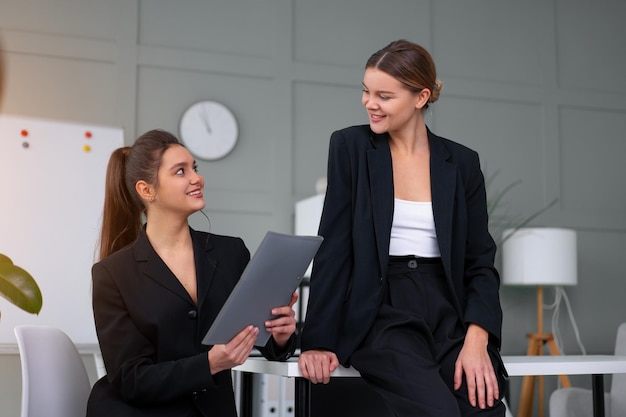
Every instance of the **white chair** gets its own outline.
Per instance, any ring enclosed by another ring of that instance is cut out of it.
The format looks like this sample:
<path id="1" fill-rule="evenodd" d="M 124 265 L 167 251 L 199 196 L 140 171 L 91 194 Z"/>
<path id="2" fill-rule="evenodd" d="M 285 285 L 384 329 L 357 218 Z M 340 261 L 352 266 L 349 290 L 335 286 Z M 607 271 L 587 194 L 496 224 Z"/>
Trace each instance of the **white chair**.
<path id="1" fill-rule="evenodd" d="M 86 407 L 91 385 L 82 359 L 71 339 L 61 330 L 51 327 L 29 326 L 18 326 L 14 329 L 17 339 L 21 362 L 22 378 L 22 392 L 21 417 L 84 417 L 86 413 Z"/>
<path id="2" fill-rule="evenodd" d="M 551 394 L 549 403 L 550 413 L 550 417 L 589 417 L 593 416 L 592 401 L 592 390 L 574 387 L 557 389 Z M 619 417 L 626 416 L 626 374 L 613 374 L 612 376 L 610 392 L 604 394 L 605 408 L 605 417 Z M 615 346 L 615 355 L 626 355 L 626 323 L 622 323 L 618 328 Z"/>
<path id="3" fill-rule="evenodd" d="M 506 399 L 503 399 L 503 402 L 506 408 L 505 415 L 505 417 L 514 417 L 514 416 L 510 410 L 510 408 Z"/>

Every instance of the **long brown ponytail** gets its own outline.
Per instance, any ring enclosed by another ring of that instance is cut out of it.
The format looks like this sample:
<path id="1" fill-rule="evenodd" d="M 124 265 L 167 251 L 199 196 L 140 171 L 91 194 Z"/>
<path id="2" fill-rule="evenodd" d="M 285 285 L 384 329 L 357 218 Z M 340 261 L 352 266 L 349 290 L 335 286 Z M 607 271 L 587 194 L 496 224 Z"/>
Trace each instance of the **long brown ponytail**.
<path id="1" fill-rule="evenodd" d="M 170 133 L 162 130 L 151 130 L 140 136 L 132 147 L 123 147 L 116 150 L 112 153 L 107 166 L 102 224 L 99 246 L 99 259 L 101 260 L 118 250 L 135 241 L 139 235 L 142 225 L 142 214 L 145 209 L 145 205 L 134 188 L 138 180 L 143 180 L 157 187 L 157 175 L 163 153 L 173 144 L 180 144 L 176 137 Z"/>

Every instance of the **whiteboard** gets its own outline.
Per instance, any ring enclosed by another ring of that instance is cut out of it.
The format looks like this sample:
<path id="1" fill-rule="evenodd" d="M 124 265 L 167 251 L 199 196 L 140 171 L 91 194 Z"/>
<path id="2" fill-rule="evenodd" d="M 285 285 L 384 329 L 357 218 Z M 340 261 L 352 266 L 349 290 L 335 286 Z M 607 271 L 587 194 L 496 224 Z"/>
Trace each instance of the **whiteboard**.
<path id="1" fill-rule="evenodd" d="M 105 171 L 109 156 L 117 148 L 123 146 L 123 129 L 4 115 L 0 119 L 0 252 L 12 259 L 14 263 L 28 271 L 36 280 L 42 291 L 43 305 L 39 316 L 27 313 L 0 297 L 0 343 L 16 344 L 13 328 L 17 325 L 30 324 L 54 326 L 66 332 L 75 343 L 97 343 L 91 305 L 91 267 L 97 257 L 96 248 L 99 232 L 104 194 Z"/>

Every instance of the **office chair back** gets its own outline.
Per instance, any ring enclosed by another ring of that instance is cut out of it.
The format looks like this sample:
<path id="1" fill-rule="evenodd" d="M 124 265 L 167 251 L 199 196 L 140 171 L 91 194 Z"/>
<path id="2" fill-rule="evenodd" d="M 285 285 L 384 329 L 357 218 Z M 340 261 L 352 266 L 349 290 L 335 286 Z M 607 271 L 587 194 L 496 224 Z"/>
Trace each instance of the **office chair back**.
<path id="1" fill-rule="evenodd" d="M 84 417 L 86 413 L 86 406 L 91 387 L 84 364 L 72 340 L 62 331 L 53 327 L 29 326 L 18 326 L 14 329 L 17 339 L 21 362 L 22 378 L 22 392 L 21 417 Z"/>
<path id="2" fill-rule="evenodd" d="M 574 387 L 556 389 L 550 396 L 550 411 L 549 415 L 552 417 L 591 417 L 593 414 L 592 403 L 592 392 L 590 389 Z M 626 374 L 611 374 L 611 388 L 609 393 L 604 392 L 605 412 L 607 417 L 619 417 L 626 416 Z M 621 356 L 626 355 L 626 323 L 623 323 L 618 327 L 615 345 L 615 355 Z"/>

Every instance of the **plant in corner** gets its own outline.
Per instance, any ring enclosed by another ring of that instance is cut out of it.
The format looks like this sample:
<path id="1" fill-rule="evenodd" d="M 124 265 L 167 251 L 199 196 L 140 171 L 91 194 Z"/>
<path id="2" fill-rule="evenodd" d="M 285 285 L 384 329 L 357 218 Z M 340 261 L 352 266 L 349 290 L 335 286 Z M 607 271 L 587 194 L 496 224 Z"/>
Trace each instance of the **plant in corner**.
<path id="1" fill-rule="evenodd" d="M 40 289 L 32 276 L 26 271 L 18 266 L 14 265 L 11 259 L 7 256 L 0 253 L 0 295 L 16 306 L 32 314 L 38 314 L 42 306 L 42 295 Z M 4 63 L 2 54 L 0 52 L 0 105 L 4 84 Z M 0 38 L 0 47 L 2 43 Z"/>
<path id="2" fill-rule="evenodd" d="M 26 271 L 20 267 L 14 264 L 10 258 L 0 253 L 0 295 L 16 306 L 31 314 L 38 314 L 42 306 L 42 295 L 39 287 L 33 277 Z"/>
<path id="3" fill-rule="evenodd" d="M 488 189 L 487 208 L 489 219 L 489 227 L 492 235 L 498 244 L 498 246 L 502 245 L 512 234 L 502 238 L 503 230 L 510 229 L 517 230 L 526 226 L 534 219 L 551 207 L 557 203 L 558 199 L 555 199 L 546 205 L 526 217 L 510 213 L 507 207 L 502 204 L 503 199 L 511 189 L 520 184 L 521 180 L 515 181 L 501 190 L 497 190 L 491 195 L 490 189 L 493 185 L 493 181 L 499 171 L 498 171 L 486 178 L 486 188 Z"/>

